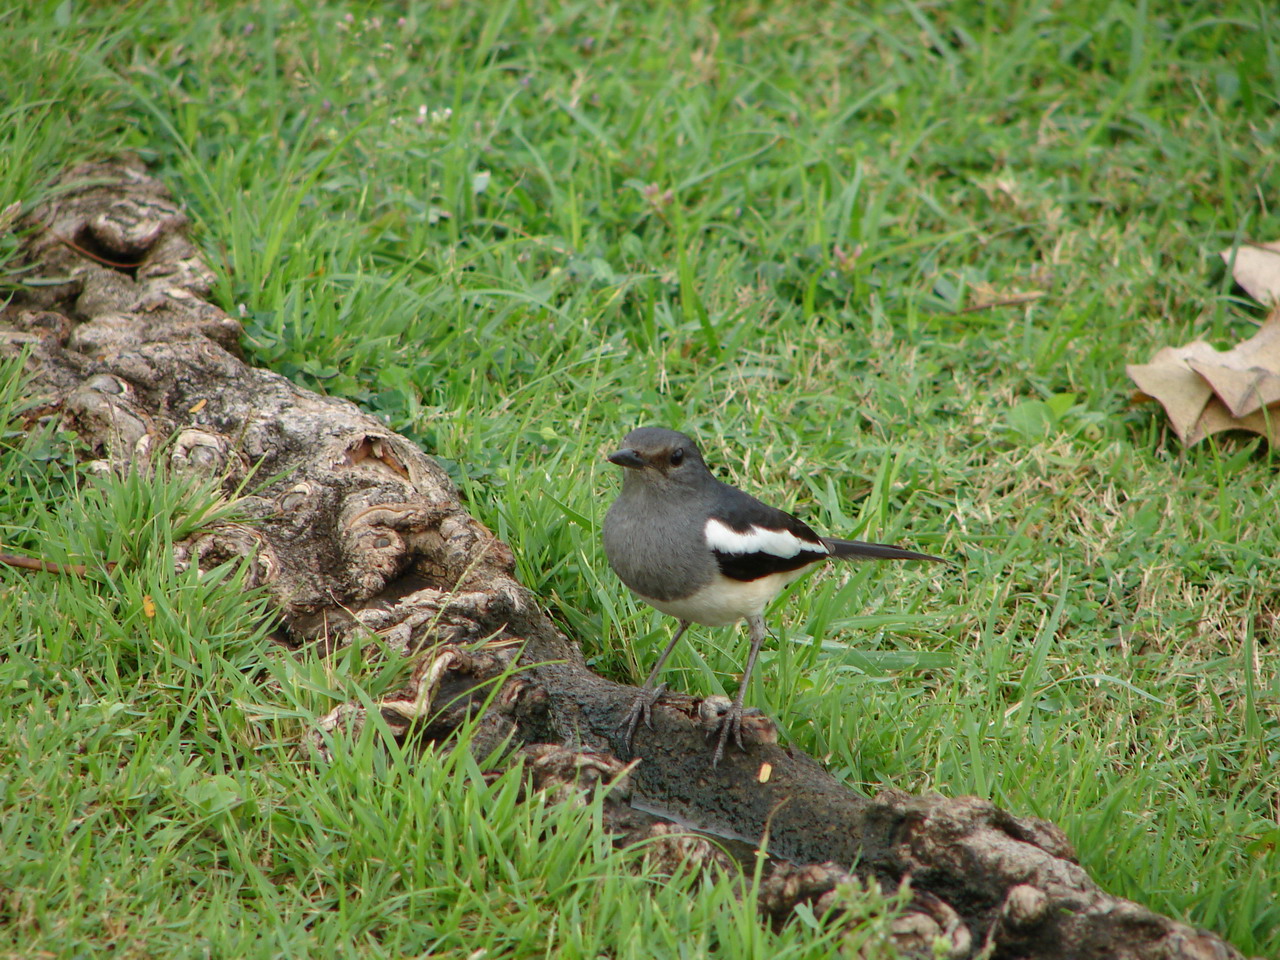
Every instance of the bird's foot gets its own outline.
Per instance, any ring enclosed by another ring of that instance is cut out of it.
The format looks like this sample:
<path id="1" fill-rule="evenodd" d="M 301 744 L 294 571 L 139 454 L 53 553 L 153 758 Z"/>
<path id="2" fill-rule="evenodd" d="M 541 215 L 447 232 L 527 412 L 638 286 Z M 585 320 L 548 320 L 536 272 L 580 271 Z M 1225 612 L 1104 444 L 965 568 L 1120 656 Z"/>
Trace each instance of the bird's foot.
<path id="1" fill-rule="evenodd" d="M 777 743 L 777 729 L 773 722 L 755 707 L 745 708 L 741 703 L 717 696 L 704 698 L 699 708 L 700 720 L 707 730 L 708 740 L 714 735 L 717 739 L 712 761 L 712 768 L 717 767 L 724 754 L 726 745 L 731 737 L 738 748 L 746 753 L 745 741 L 754 744 Z"/>
<path id="2" fill-rule="evenodd" d="M 651 688 L 642 688 L 636 693 L 627 716 L 617 728 L 622 732 L 624 749 L 629 756 L 632 752 L 632 743 L 636 729 L 642 721 L 646 727 L 652 729 L 651 719 L 653 706 L 667 689 L 667 685 L 663 683 Z"/>
<path id="3" fill-rule="evenodd" d="M 715 769 L 723 755 L 725 745 L 731 735 L 739 750 L 745 752 L 742 736 L 743 707 L 740 703 L 734 702 L 721 717 L 717 741 L 712 760 L 712 768 Z"/>

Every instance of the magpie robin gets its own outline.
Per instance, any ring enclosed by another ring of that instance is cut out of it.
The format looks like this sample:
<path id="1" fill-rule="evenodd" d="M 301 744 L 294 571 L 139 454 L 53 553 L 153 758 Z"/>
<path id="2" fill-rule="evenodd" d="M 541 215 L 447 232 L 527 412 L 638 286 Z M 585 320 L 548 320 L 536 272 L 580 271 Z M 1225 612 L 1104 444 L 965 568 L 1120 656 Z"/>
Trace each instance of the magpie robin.
<path id="1" fill-rule="evenodd" d="M 717 627 L 746 619 L 752 643 L 741 683 L 732 705 L 722 718 L 711 766 L 717 766 L 730 735 L 742 750 L 743 699 L 766 631 L 762 612 L 784 587 L 818 564 L 831 559 L 901 559 L 945 562 L 941 558 L 888 545 L 821 537 L 799 519 L 714 478 L 693 439 L 681 433 L 661 428 L 634 429 L 607 460 L 625 468 L 621 493 L 608 510 L 602 527 L 606 558 L 623 583 L 645 602 L 678 620 L 678 627 L 638 694 L 623 725 L 628 753 L 639 721 L 650 725 L 651 710 L 667 686 L 655 684 L 666 660 L 691 622 Z"/>

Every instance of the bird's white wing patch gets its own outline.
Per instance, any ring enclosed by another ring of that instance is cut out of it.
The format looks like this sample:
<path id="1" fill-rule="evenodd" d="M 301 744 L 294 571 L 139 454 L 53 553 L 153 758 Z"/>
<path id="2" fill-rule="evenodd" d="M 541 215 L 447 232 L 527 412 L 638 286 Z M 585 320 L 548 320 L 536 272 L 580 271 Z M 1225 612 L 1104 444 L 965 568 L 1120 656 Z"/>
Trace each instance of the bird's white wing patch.
<path id="1" fill-rule="evenodd" d="M 743 555 L 758 553 L 765 553 L 785 559 L 793 558 L 803 551 L 814 553 L 830 553 L 825 545 L 801 539 L 789 531 L 764 528 L 753 524 L 744 532 L 736 531 L 723 522 L 715 518 L 709 518 L 706 523 L 704 532 L 707 545 L 712 549 L 726 554 Z"/>

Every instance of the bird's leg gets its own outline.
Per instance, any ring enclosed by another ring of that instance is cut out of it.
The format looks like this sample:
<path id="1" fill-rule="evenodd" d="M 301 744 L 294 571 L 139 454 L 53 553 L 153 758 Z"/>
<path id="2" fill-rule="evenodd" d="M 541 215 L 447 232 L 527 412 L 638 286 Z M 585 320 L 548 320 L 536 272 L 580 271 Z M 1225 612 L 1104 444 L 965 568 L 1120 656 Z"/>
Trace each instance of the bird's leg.
<path id="1" fill-rule="evenodd" d="M 657 660 L 642 688 L 636 694 L 627 717 L 619 726 L 620 731 L 625 728 L 623 743 L 625 750 L 630 755 L 635 731 L 641 721 L 652 729 L 651 716 L 652 708 L 666 688 L 666 684 L 657 684 L 656 681 L 670 655 L 683 634 L 690 624 L 688 620 L 680 620 L 677 628 L 667 646 Z"/>
<path id="2" fill-rule="evenodd" d="M 726 743 L 731 734 L 739 750 L 745 750 L 742 739 L 741 731 L 744 708 L 744 699 L 758 654 L 767 632 L 762 616 L 756 615 L 747 619 L 751 643 L 750 650 L 740 686 L 731 706 L 721 719 L 718 738 L 712 761 L 712 768 L 716 767 L 723 754 Z"/>

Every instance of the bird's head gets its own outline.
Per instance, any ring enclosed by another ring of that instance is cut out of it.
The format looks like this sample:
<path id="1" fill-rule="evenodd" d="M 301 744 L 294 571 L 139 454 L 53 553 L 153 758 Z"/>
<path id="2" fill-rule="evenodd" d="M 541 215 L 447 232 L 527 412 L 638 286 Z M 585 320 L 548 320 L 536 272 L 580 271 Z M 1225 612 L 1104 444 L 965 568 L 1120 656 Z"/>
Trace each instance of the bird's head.
<path id="1" fill-rule="evenodd" d="M 687 435 L 664 428 L 647 427 L 634 430 L 624 438 L 622 447 L 606 457 L 611 462 L 625 468 L 623 487 L 640 484 L 660 489 L 675 486 L 696 487 L 704 483 L 710 474 L 695 442 Z"/>

